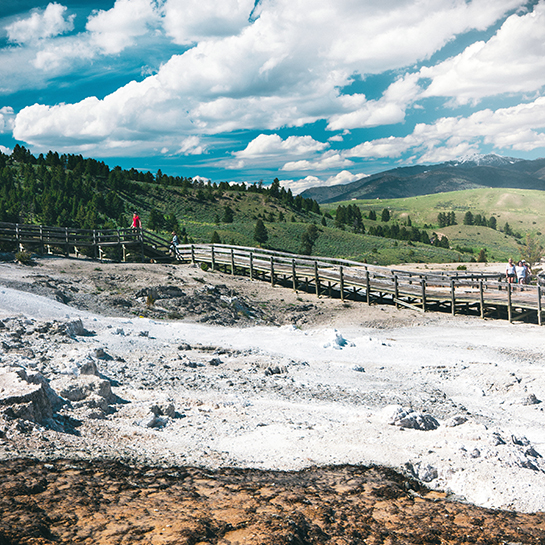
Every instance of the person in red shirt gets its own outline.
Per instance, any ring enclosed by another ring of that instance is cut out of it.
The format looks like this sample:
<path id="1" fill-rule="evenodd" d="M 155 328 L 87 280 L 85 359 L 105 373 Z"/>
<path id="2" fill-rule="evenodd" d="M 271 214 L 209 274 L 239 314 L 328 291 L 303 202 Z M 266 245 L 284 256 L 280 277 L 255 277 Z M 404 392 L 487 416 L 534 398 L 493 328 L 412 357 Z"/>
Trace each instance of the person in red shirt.
<path id="1" fill-rule="evenodd" d="M 132 225 L 133 228 L 139 229 L 142 227 L 140 218 L 137 213 L 138 212 L 134 212 L 133 216 Z"/>

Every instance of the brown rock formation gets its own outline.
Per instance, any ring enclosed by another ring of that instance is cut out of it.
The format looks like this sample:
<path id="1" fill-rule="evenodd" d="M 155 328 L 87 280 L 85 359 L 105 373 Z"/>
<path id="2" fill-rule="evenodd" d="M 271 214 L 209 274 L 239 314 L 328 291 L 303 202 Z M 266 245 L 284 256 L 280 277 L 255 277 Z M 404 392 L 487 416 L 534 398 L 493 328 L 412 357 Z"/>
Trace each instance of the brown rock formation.
<path id="1" fill-rule="evenodd" d="M 131 467 L 110 462 L 85 462 L 59 461 L 53 464 L 23 460 L 14 460 L 0 464 L 0 545 L 91 544 L 127 544 L 131 543 L 199 545 L 272 544 L 443 544 L 476 543 L 480 544 L 545 543 L 545 514 L 524 514 L 486 509 L 451 501 L 388 469 L 349 466 L 311 469 L 299 472 L 280 472 L 234 469 L 225 469 L 215 472 L 192 468 L 169 468 Z"/>

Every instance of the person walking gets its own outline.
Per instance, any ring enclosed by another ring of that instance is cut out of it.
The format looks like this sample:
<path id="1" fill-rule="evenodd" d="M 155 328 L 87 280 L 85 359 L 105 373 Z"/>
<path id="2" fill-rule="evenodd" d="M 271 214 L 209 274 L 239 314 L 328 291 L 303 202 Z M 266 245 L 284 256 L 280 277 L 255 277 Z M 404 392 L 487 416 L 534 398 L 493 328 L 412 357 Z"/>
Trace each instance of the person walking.
<path id="1" fill-rule="evenodd" d="M 172 256 L 176 256 L 177 254 L 177 245 L 179 244 L 179 240 L 176 232 L 174 230 L 172 233 L 172 238 L 169 250 L 169 255 Z"/>
<path id="2" fill-rule="evenodd" d="M 517 280 L 517 283 L 523 285 L 525 284 L 526 273 L 526 269 L 523 264 L 522 261 L 519 261 L 516 266 L 515 268 Z M 523 291 L 523 289 L 521 286 L 521 291 Z"/>
<path id="3" fill-rule="evenodd" d="M 142 227 L 141 221 L 136 211 L 133 214 L 132 224 L 132 228 L 137 229 L 141 229 Z"/>
<path id="4" fill-rule="evenodd" d="M 508 263 L 506 269 L 506 278 L 507 282 L 511 283 L 515 283 L 516 281 L 516 268 L 514 263 L 513 262 L 512 258 L 509 258 Z"/>
<path id="5" fill-rule="evenodd" d="M 522 260 L 522 264 L 525 269 L 525 276 L 524 283 L 526 284 L 530 284 L 532 272 L 531 273 L 531 269 L 528 263 L 524 260 Z"/>

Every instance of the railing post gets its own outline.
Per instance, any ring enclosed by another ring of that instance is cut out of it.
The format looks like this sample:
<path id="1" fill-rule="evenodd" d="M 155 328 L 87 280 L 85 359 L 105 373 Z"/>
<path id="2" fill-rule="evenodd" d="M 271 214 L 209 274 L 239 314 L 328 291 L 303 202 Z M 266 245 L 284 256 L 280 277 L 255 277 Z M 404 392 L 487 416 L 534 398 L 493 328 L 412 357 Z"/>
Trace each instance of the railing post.
<path id="1" fill-rule="evenodd" d="M 315 261 L 314 264 L 315 281 L 316 289 L 316 296 L 318 296 L 319 298 L 320 292 L 320 281 L 319 277 L 317 261 Z"/>
<path id="2" fill-rule="evenodd" d="M 144 262 L 145 262 L 145 251 L 144 242 L 143 229 L 140 227 L 138 230 L 138 234 L 140 242 L 141 250 L 141 261 Z"/>
<path id="3" fill-rule="evenodd" d="M 195 251 L 193 243 L 191 246 L 191 256 L 192 264 L 195 264 Z"/>
<path id="4" fill-rule="evenodd" d="M 542 312 L 541 291 L 541 287 L 538 283 L 537 290 L 537 300 L 538 320 L 538 325 L 541 326 L 542 324 Z"/>
<path id="5" fill-rule="evenodd" d="M 483 282 L 481 279 L 479 282 L 480 302 L 480 314 L 482 319 L 484 319 L 484 299 Z"/>
<path id="6" fill-rule="evenodd" d="M 398 276 L 396 275 L 394 275 L 394 297 L 395 307 L 398 308 L 399 308 L 398 299 L 399 299 L 398 280 Z"/>
<path id="7" fill-rule="evenodd" d="M 512 321 L 512 285 L 509 281 L 508 284 L 507 288 L 508 300 L 508 320 L 510 324 Z"/>
<path id="8" fill-rule="evenodd" d="M 295 259 L 292 259 L 292 281 L 293 291 L 297 291 L 296 271 Z"/>
<path id="9" fill-rule="evenodd" d="M 455 314 L 455 279 L 451 279 L 451 312 L 454 317 Z"/>
<path id="10" fill-rule="evenodd" d="M 234 254 L 234 250 L 235 249 L 231 248 L 231 274 L 234 275 L 235 275 L 235 263 Z"/>
<path id="11" fill-rule="evenodd" d="M 211 265 L 213 272 L 215 269 L 215 254 L 214 247 L 212 244 L 211 249 Z"/>
<path id="12" fill-rule="evenodd" d="M 340 274 L 340 291 L 341 301 L 344 302 L 344 281 L 343 266 L 340 266 L 340 270 L 339 268 Z"/>
<path id="13" fill-rule="evenodd" d="M 271 282 L 271 286 L 274 286 L 274 263 L 273 256 L 271 256 L 270 259 L 270 270 Z"/>
<path id="14" fill-rule="evenodd" d="M 368 269 L 366 269 L 366 301 L 369 306 L 370 304 L 370 277 Z"/>
<path id="15" fill-rule="evenodd" d="M 253 254 L 254 253 L 250 252 L 250 280 L 253 280 L 254 273 L 253 266 Z"/>
<path id="16" fill-rule="evenodd" d="M 426 279 L 422 277 L 421 279 L 422 291 L 422 306 L 424 313 L 426 310 Z"/>

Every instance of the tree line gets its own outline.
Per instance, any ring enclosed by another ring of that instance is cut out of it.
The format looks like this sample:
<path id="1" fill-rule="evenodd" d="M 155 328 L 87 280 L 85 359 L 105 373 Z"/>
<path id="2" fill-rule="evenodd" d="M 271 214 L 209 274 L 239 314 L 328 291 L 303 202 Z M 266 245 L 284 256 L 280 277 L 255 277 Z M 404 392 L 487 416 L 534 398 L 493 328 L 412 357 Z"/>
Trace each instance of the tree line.
<path id="1" fill-rule="evenodd" d="M 339 205 L 336 210 L 335 215 L 335 226 L 342 229 L 349 227 L 356 233 L 364 234 L 410 242 L 419 242 L 449 249 L 450 245 L 447 236 L 440 236 L 435 233 L 430 237 L 425 229 L 421 230 L 413 226 L 409 215 L 404 226 L 396 222 L 390 223 L 391 216 L 390 212 L 386 207 L 380 214 L 381 224 L 375 224 L 378 216 L 375 210 L 369 210 L 367 213 L 367 219 L 375 222 L 367 228 L 363 222 L 363 216 L 359 207 L 355 204 L 348 205 Z"/>
<path id="2" fill-rule="evenodd" d="M 36 157 L 27 149 L 17 143 L 10 156 L 0 152 L 0 221 L 16 223 L 35 223 L 54 226 L 86 228 L 91 229 L 125 227 L 129 225 L 132 199 L 140 195 L 147 195 L 151 184 L 180 188 L 180 193 L 201 202 L 213 202 L 225 192 L 261 193 L 295 212 L 321 214 L 319 204 L 314 199 L 292 194 L 291 190 L 280 187 L 280 181 L 276 178 L 268 188 L 261 182 L 254 184 L 232 184 L 225 182 L 218 183 L 189 177 L 165 175 L 160 169 L 155 176 L 150 172 L 142 172 L 133 168 L 125 170 L 118 166 L 111 169 L 103 162 L 77 155 L 61 154 L 51 151 Z M 151 207 L 148 227 L 154 230 L 174 230 L 179 228 L 178 219 L 172 214 L 163 212 Z"/>

